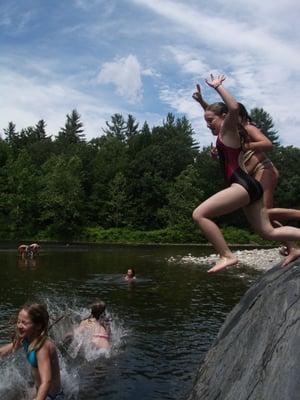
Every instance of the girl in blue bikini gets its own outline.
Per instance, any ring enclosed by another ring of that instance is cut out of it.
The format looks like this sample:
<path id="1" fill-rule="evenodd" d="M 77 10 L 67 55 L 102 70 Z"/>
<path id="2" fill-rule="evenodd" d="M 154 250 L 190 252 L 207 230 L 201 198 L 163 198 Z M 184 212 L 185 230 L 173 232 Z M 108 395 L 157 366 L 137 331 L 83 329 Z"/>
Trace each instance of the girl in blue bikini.
<path id="1" fill-rule="evenodd" d="M 26 358 L 31 366 L 37 392 L 33 400 L 62 400 L 64 397 L 61 387 L 60 371 L 57 350 L 55 344 L 48 338 L 47 333 L 49 320 L 49 316 L 46 307 L 41 304 L 33 303 L 35 304 L 26 305 L 19 311 L 16 326 L 16 332 L 14 340 L 10 343 L 5 345 L 0 348 L 0 356 L 5 355 L 22 347 L 26 353 Z"/>

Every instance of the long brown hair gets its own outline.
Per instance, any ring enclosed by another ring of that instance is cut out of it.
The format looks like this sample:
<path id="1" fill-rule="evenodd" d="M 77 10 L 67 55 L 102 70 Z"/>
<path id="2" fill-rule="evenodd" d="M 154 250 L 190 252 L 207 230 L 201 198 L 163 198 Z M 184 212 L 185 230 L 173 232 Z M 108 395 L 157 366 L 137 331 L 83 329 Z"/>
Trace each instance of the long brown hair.
<path id="1" fill-rule="evenodd" d="M 205 111 L 210 111 L 214 112 L 217 116 L 221 116 L 228 113 L 228 108 L 226 104 L 222 102 L 217 102 L 210 104 L 206 107 Z"/>

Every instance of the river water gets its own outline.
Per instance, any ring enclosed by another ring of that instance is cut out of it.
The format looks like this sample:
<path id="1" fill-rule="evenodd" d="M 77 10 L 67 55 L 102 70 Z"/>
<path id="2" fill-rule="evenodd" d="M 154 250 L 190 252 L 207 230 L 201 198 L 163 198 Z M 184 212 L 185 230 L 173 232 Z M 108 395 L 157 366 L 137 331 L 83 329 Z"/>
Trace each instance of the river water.
<path id="1" fill-rule="evenodd" d="M 213 342 L 226 316 L 253 282 L 262 272 L 243 266 L 213 275 L 207 273 L 208 266 L 204 264 L 198 265 L 186 260 L 207 255 L 210 251 L 197 247 L 171 246 L 100 246 L 96 247 L 64 246 L 50 248 L 45 246 L 35 260 L 27 262 L 19 259 L 16 250 L 0 249 L 0 343 L 5 343 L 10 339 L 12 324 L 10 318 L 15 315 L 20 306 L 28 301 L 41 301 L 47 303 L 50 316 L 54 319 L 64 316 L 49 333 L 60 351 L 63 384 L 67 399 L 112 400 L 142 400 L 184 399 L 191 389 L 201 360 Z M 79 351 L 63 337 L 71 327 L 89 314 L 88 305 L 97 298 L 104 300 L 112 323 L 112 350 L 107 353 L 93 353 L 89 350 Z M 0 400 L 29 399 L 30 374 L 22 350 L 0 361 Z M 129 284 L 122 278 L 129 267 L 135 267 L 137 275 L 136 282 Z"/>

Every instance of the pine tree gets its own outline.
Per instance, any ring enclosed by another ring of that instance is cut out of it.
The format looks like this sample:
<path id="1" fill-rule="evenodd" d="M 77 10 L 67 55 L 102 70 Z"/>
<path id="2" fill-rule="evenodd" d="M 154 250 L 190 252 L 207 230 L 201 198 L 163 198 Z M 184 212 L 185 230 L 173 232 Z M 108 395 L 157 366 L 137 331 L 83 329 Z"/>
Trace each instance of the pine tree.
<path id="1" fill-rule="evenodd" d="M 34 128 L 34 134 L 37 140 L 40 141 L 47 139 L 49 139 L 46 134 L 46 122 L 42 119 L 38 121 L 38 122 Z"/>
<path id="2" fill-rule="evenodd" d="M 261 108 L 255 108 L 250 111 L 250 116 L 252 120 L 255 124 L 272 142 L 275 146 L 279 146 L 280 145 L 280 141 L 278 132 L 274 129 L 274 124 L 272 118 L 269 113 L 268 113 Z"/>
<path id="3" fill-rule="evenodd" d="M 117 113 L 111 116 L 111 123 L 110 123 L 106 121 L 106 123 L 107 129 L 103 129 L 104 133 L 109 136 L 113 136 L 123 140 L 125 139 L 125 134 L 127 129 L 127 125 L 122 115 Z"/>
<path id="4" fill-rule="evenodd" d="M 74 109 L 71 113 L 66 116 L 67 119 L 64 127 L 60 129 L 60 130 L 57 137 L 58 142 L 63 144 L 64 145 L 72 144 L 76 144 L 81 142 L 85 140 L 85 137 L 83 128 L 83 124 L 80 120 L 80 114 Z"/>
<path id="5" fill-rule="evenodd" d="M 129 113 L 127 121 L 127 125 L 126 134 L 127 138 L 129 138 L 138 133 L 138 129 L 139 123 L 137 123 L 134 117 L 130 114 Z"/>

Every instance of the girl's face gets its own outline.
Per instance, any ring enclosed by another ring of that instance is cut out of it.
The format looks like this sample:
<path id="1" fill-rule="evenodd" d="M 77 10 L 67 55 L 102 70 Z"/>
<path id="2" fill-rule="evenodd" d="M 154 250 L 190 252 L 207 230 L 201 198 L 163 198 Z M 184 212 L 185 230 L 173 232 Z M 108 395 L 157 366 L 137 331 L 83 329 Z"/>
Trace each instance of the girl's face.
<path id="1" fill-rule="evenodd" d="M 128 269 L 127 273 L 127 277 L 131 279 L 131 277 L 132 279 L 134 275 L 132 269 Z"/>
<path id="2" fill-rule="evenodd" d="M 26 310 L 22 309 L 19 313 L 18 315 L 17 324 L 17 331 L 21 339 L 22 338 L 32 339 L 35 337 L 39 334 L 39 332 L 36 326 L 31 320 Z"/>
<path id="3" fill-rule="evenodd" d="M 218 135 L 220 131 L 224 120 L 224 116 L 219 116 L 212 111 L 205 111 L 204 117 L 206 121 L 207 125 L 207 127 L 211 130 L 212 134 L 217 136 Z"/>

